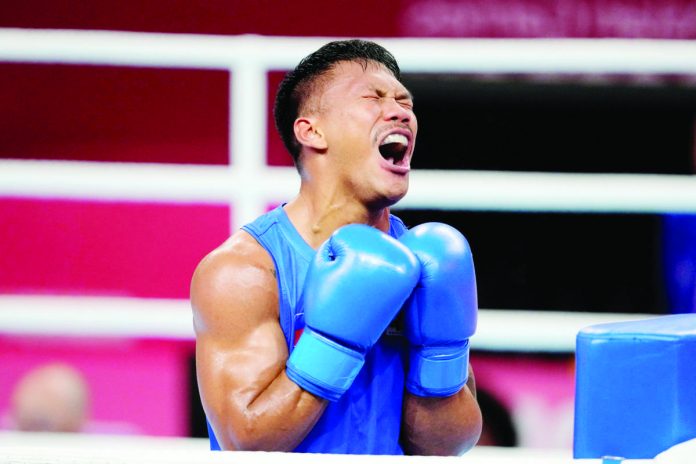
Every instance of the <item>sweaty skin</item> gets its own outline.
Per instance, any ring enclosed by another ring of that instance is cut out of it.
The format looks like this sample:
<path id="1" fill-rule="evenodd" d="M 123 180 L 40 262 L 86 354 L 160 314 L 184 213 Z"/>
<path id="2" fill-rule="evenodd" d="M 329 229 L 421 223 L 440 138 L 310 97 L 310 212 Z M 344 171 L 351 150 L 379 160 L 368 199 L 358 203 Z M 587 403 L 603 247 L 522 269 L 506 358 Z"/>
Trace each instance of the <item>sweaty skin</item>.
<path id="1" fill-rule="evenodd" d="M 197 372 L 204 407 L 222 448 L 229 450 L 262 450 L 289 451 L 297 446 L 317 421 L 326 406 L 327 402 L 304 391 L 285 375 L 285 365 L 288 355 L 286 344 L 279 322 L 277 287 L 272 260 L 265 250 L 246 232 L 240 231 L 202 261 L 194 275 L 191 292 L 197 341 L 196 348 Z"/>
<path id="2" fill-rule="evenodd" d="M 202 261 L 193 276 L 191 294 L 197 343 L 196 351 L 198 382 L 204 408 L 222 448 L 233 450 L 293 450 L 312 428 L 326 407 L 327 402 L 303 390 L 285 375 L 288 351 L 279 321 L 278 292 L 273 262 L 267 252 L 246 232 L 239 231 Z M 368 224 L 385 232 L 389 231 L 389 207 L 402 198 L 408 190 L 408 176 L 417 130 L 411 95 L 387 69 L 376 63 L 339 62 L 316 86 L 317 101 L 308 103 L 295 122 L 295 137 L 301 145 L 301 183 L 299 195 L 284 207 L 291 222 L 305 241 L 316 250 L 337 228 L 350 223 Z M 480 436 L 481 422 L 472 373 L 468 384 L 450 398 L 419 398 L 406 393 L 403 407 L 402 444 L 406 453 L 450 455 L 458 454 L 472 447 Z M 398 164 L 387 162 L 380 154 L 378 145 L 385 135 L 395 131 L 409 138 L 407 153 Z"/>
<path id="3" fill-rule="evenodd" d="M 404 405 L 404 414 L 402 440 L 406 454 L 419 455 L 458 455 L 473 447 L 480 437 L 482 426 L 482 416 L 476 400 L 474 374 L 469 365 L 469 378 L 466 385 L 456 394 L 450 397 L 442 398 L 430 398 L 420 397 L 407 393 Z"/>

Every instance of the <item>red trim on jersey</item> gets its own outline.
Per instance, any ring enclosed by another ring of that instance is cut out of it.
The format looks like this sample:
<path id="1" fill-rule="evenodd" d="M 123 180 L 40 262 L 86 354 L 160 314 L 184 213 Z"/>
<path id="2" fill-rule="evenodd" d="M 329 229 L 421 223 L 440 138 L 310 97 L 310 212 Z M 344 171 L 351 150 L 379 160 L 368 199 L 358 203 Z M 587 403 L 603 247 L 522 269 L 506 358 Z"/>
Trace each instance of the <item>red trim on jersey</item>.
<path id="1" fill-rule="evenodd" d="M 299 339 L 302 334 L 304 330 L 304 328 L 300 328 L 302 329 L 297 329 L 294 334 L 294 338 L 293 345 L 294 346 L 298 343 Z"/>

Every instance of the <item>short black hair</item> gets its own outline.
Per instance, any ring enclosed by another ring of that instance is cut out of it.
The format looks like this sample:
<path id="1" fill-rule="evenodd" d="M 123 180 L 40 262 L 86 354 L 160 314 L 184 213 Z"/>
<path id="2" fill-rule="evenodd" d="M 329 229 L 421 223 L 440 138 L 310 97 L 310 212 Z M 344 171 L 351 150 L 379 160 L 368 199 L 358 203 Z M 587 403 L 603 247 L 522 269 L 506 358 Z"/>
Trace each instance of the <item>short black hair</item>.
<path id="1" fill-rule="evenodd" d="M 301 147 L 294 134 L 294 123 L 298 116 L 301 107 L 311 94 L 316 80 L 332 69 L 338 62 L 347 61 L 356 61 L 362 63 L 366 67 L 367 63 L 371 61 L 382 65 L 393 74 L 396 79 L 401 81 L 401 73 L 397 62 L 393 55 L 383 47 L 371 41 L 353 39 L 329 42 L 300 61 L 294 70 L 287 73 L 278 88 L 274 106 L 274 114 L 275 124 L 285 146 L 292 157 L 295 164 L 299 169 L 299 156 Z"/>

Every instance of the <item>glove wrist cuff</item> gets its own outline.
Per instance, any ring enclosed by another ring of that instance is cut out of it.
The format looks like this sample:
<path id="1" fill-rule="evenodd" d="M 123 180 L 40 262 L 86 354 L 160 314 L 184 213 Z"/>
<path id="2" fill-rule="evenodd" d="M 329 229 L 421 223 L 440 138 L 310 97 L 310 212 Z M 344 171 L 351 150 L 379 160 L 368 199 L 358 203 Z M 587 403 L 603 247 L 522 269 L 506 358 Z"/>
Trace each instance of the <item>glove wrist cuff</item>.
<path id="1" fill-rule="evenodd" d="M 330 401 L 337 401 L 352 384 L 364 363 L 364 356 L 360 353 L 337 343 L 306 327 L 286 364 L 286 373 L 291 380 L 310 393 Z"/>
<path id="2" fill-rule="evenodd" d="M 464 385 L 468 378 L 469 351 L 468 340 L 464 346 L 459 346 L 454 349 L 450 347 L 429 347 L 417 346 L 411 348 L 409 357 L 410 365 L 406 385 L 409 392 L 415 395 L 427 397 L 446 397 L 457 393 Z"/>

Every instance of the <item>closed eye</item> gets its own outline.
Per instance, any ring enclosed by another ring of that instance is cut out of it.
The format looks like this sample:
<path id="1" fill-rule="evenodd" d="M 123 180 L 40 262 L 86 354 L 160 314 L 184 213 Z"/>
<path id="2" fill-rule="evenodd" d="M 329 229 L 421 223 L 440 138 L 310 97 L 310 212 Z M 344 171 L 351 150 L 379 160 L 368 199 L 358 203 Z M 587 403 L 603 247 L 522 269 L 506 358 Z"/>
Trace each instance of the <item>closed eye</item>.
<path id="1" fill-rule="evenodd" d="M 412 110 L 413 108 L 413 102 L 409 99 L 397 99 L 397 103 L 406 109 Z"/>
<path id="2" fill-rule="evenodd" d="M 409 109 L 413 109 L 414 104 L 412 95 L 408 92 L 403 92 L 405 93 L 401 93 L 397 94 L 396 99 L 397 103 L 398 103 L 403 107 Z"/>
<path id="3" fill-rule="evenodd" d="M 401 106 L 406 109 L 413 110 L 413 102 L 411 98 L 405 97 L 402 98 L 398 97 L 394 100 Z M 384 98 L 384 96 L 373 94 L 370 95 L 363 95 L 362 98 L 370 100 L 374 100 L 376 101 L 380 100 Z"/>

